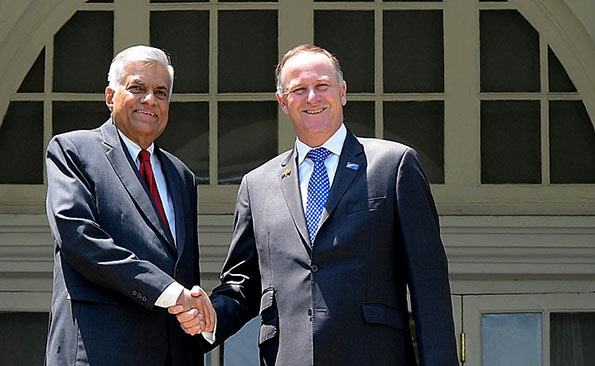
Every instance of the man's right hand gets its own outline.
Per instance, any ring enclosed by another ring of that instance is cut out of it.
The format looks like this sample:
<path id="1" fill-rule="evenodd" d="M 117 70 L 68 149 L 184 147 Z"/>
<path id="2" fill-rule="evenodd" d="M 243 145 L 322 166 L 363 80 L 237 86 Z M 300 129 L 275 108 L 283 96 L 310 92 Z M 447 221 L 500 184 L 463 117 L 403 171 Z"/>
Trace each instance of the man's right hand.
<path id="1" fill-rule="evenodd" d="M 216 314 L 208 296 L 204 290 L 198 286 L 194 286 L 191 290 L 184 289 L 178 298 L 176 305 L 168 308 L 168 313 L 175 314 L 183 330 L 187 333 L 193 335 L 203 332 L 213 332 L 215 327 L 216 319 Z"/>

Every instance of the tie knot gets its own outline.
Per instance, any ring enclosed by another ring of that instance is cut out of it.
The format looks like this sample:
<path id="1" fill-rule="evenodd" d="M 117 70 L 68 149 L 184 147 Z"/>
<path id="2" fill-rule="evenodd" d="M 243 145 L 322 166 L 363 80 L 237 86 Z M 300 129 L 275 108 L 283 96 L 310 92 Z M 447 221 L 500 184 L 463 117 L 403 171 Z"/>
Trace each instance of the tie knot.
<path id="1" fill-rule="evenodd" d="M 316 162 L 321 162 L 325 160 L 331 153 L 330 151 L 323 147 L 319 147 L 319 148 L 312 149 L 307 153 L 307 157 L 313 161 Z"/>
<path id="2" fill-rule="evenodd" d="M 150 161 L 150 152 L 144 149 L 143 149 L 139 152 L 139 156 L 140 162 L 145 162 Z"/>

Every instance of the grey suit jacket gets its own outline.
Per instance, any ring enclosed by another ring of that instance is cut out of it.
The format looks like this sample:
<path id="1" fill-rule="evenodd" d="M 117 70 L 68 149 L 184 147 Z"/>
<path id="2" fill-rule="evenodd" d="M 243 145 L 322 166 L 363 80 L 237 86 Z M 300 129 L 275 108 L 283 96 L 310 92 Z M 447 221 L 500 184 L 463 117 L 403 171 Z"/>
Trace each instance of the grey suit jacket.
<path id="1" fill-rule="evenodd" d="M 446 257 L 440 237 L 438 219 L 428 182 L 414 150 L 398 143 L 374 139 L 357 139 L 348 132 L 314 246 L 310 243 L 301 202 L 295 149 L 280 155 L 245 176 L 238 194 L 231 247 L 222 271 L 222 284 L 215 289 L 211 297 L 218 315 L 216 340 L 221 341 L 237 331 L 247 321 L 260 313 L 262 320 L 259 341 L 261 363 L 265 365 L 415 365 L 408 315 L 407 292 L 409 288 L 421 364 L 426 366 L 457 365 L 457 359 Z"/>
<path id="2" fill-rule="evenodd" d="M 171 235 L 162 222 L 134 163 L 120 139 L 113 121 L 109 120 L 96 130 L 72 132 L 55 136 L 49 143 L 46 160 L 48 181 L 47 212 L 54 243 L 54 274 L 50 324 L 46 354 L 48 365 L 148 365 L 163 366 L 169 348 L 173 365 L 203 365 L 203 351 L 180 328 L 175 318 L 164 309 L 152 306 L 163 290 L 175 280 L 188 288 L 200 282 L 197 230 L 197 194 L 194 175 L 183 163 L 172 155 L 156 147 L 155 152 L 160 160 L 170 194 L 174 204 L 177 240 L 177 250 Z"/>

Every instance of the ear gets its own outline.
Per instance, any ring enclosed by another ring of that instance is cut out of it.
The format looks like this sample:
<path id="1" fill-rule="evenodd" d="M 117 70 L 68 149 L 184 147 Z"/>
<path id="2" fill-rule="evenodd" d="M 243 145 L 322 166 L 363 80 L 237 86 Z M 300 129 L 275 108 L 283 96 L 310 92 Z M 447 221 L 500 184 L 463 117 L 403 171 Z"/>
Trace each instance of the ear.
<path id="1" fill-rule="evenodd" d="M 113 101 L 115 93 L 115 90 L 109 87 L 106 87 L 105 92 L 105 98 L 106 104 L 109 110 L 112 111 L 113 109 Z"/>
<path id="2" fill-rule="evenodd" d="M 285 114 L 289 114 L 287 106 L 287 102 L 284 97 L 283 97 L 277 93 L 275 95 L 278 102 L 282 110 Z"/>
<path id="3" fill-rule="evenodd" d="M 346 96 L 347 84 L 344 80 L 341 89 L 341 101 L 343 106 L 345 106 L 347 102 Z"/>

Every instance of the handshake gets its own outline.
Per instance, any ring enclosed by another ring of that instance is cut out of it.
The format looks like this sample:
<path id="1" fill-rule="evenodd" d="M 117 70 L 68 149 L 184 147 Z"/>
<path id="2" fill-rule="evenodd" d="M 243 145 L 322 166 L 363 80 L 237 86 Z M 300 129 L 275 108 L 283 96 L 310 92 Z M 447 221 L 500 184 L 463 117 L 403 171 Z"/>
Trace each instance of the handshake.
<path id="1" fill-rule="evenodd" d="M 194 335 L 203 332 L 213 332 L 216 324 L 216 313 L 206 292 L 200 286 L 195 286 L 190 290 L 185 288 L 179 296 L 175 305 L 168 308 L 168 313 L 176 315 L 181 327 L 187 334 Z"/>

